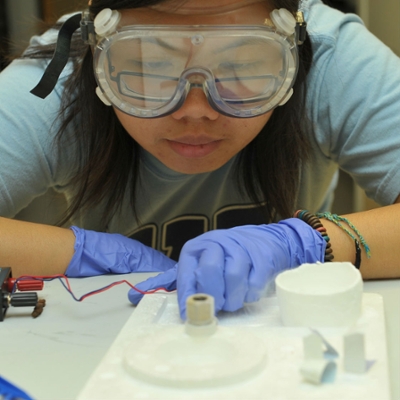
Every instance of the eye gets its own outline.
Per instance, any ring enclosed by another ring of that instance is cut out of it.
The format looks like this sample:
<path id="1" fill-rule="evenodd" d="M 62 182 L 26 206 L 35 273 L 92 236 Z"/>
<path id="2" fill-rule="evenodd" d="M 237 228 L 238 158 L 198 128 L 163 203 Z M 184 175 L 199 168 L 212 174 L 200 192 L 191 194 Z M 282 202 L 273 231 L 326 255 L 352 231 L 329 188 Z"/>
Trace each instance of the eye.
<path id="1" fill-rule="evenodd" d="M 224 70 L 228 70 L 235 71 L 245 69 L 250 67 L 248 66 L 252 64 L 241 62 L 225 62 L 220 64 L 220 68 Z"/>
<path id="2" fill-rule="evenodd" d="M 128 70 L 145 72 L 150 73 L 159 72 L 169 70 L 172 66 L 171 62 L 167 60 L 151 60 L 145 61 L 141 60 L 129 59 L 126 64 L 126 66 L 120 66 L 124 69 Z"/>
<path id="3" fill-rule="evenodd" d="M 142 68 L 148 70 L 160 70 L 168 68 L 172 65 L 170 62 L 166 61 L 148 61 L 146 62 L 142 62 Z"/>
<path id="4" fill-rule="evenodd" d="M 230 72 L 241 73 L 239 72 L 258 73 L 259 69 L 263 69 L 264 64 L 261 60 L 257 60 L 255 61 L 240 61 L 228 62 L 224 62 L 219 65 L 219 69 L 224 72 Z"/>

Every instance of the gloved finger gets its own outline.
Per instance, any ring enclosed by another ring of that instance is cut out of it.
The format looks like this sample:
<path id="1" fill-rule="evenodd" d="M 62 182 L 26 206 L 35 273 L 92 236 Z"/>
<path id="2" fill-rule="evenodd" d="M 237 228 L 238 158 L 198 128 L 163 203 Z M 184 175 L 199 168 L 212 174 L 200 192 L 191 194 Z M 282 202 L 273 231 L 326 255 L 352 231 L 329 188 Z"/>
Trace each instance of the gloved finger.
<path id="1" fill-rule="evenodd" d="M 276 269 L 276 267 L 273 262 L 272 258 L 268 259 L 261 259 L 260 255 L 254 253 L 252 258 L 253 264 L 249 276 L 248 283 L 249 281 L 249 286 L 247 294 L 244 301 L 249 303 L 258 301 L 262 297 L 263 293 L 267 291 L 267 285 L 271 284 L 273 281 Z"/>
<path id="2" fill-rule="evenodd" d="M 151 291 L 159 288 L 163 288 L 169 291 L 176 290 L 177 264 L 167 271 L 160 274 L 154 277 L 149 278 L 145 280 L 134 286 L 138 289 L 143 292 Z M 130 302 L 137 305 L 144 295 L 144 294 L 134 289 L 131 289 L 128 293 L 128 298 Z"/>
<path id="3" fill-rule="evenodd" d="M 184 320 L 186 319 L 186 299 L 193 294 L 201 292 L 213 295 L 215 299 L 215 307 L 217 311 L 221 309 L 224 301 L 223 295 L 224 291 L 223 280 L 223 274 L 220 269 L 218 281 L 222 288 L 220 292 L 220 296 L 216 295 L 215 290 L 211 290 L 204 282 L 208 279 L 216 279 L 214 275 L 207 278 L 205 273 L 208 267 L 200 275 L 198 271 L 201 259 L 203 267 L 211 262 L 210 259 L 214 258 L 213 263 L 217 265 L 224 266 L 224 255 L 220 246 L 214 243 L 207 241 L 206 243 L 194 240 L 187 243 L 182 249 L 178 264 L 179 266 L 177 280 L 178 300 L 181 318 Z M 209 251 L 212 248 L 213 250 Z"/>
<path id="4" fill-rule="evenodd" d="M 235 311 L 243 307 L 249 287 L 249 276 L 251 269 L 251 260 L 247 252 L 238 245 L 234 250 L 230 249 L 231 254 L 225 256 L 225 269 L 224 273 L 225 285 L 225 303 L 222 310 L 229 311 Z"/>
<path id="5" fill-rule="evenodd" d="M 246 294 L 244 302 L 247 303 L 257 302 L 262 296 L 264 292 L 265 290 L 266 292 L 266 286 L 263 288 L 251 287 Z"/>
<path id="6" fill-rule="evenodd" d="M 204 249 L 200 256 L 197 268 L 195 272 L 197 283 L 197 292 L 208 294 L 214 297 L 215 312 L 217 312 L 224 308 L 225 300 L 225 290 L 226 292 L 224 275 L 225 265 L 225 254 L 223 249 L 219 243 L 209 242 L 206 249 Z"/>

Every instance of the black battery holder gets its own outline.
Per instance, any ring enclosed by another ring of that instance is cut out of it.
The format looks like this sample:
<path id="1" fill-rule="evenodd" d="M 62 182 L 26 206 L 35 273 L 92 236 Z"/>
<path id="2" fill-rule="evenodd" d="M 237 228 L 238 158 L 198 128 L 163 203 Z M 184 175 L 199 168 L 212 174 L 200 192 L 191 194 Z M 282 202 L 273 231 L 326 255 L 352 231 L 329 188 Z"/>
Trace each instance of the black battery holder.
<path id="1" fill-rule="evenodd" d="M 38 296 L 36 292 L 31 292 L 13 293 L 9 291 L 8 285 L 8 281 L 11 277 L 11 267 L 0 267 L 0 276 L 1 298 L 0 322 L 4 320 L 7 310 L 9 306 L 22 307 L 31 306 L 35 307 L 38 301 Z"/>

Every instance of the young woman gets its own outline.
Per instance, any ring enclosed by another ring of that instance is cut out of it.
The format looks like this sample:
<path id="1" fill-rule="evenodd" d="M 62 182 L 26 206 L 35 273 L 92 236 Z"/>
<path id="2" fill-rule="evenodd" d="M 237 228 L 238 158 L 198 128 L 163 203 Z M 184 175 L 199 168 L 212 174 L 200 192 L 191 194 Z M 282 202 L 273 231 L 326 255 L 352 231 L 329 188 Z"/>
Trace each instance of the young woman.
<path id="1" fill-rule="evenodd" d="M 355 15 L 345 15 L 314 0 L 300 2 L 296 0 L 113 0 L 91 0 L 88 12 L 66 18 L 57 40 L 58 28 L 33 39 L 23 58 L 15 61 L 0 75 L 1 166 L 0 215 L 10 218 L 37 196 L 52 188 L 65 194 L 69 207 L 59 225 L 71 223 L 72 229 L 23 222 L 5 218 L 0 219 L 0 263 L 12 266 L 15 276 L 24 273 L 47 274 L 64 273 L 75 276 L 142 271 L 166 271 L 138 286 L 144 291 L 156 287 L 177 288 L 181 314 L 184 318 L 186 296 L 196 292 L 207 292 L 215 297 L 216 310 L 236 310 L 246 302 L 257 300 L 268 282 L 279 272 L 306 262 L 352 261 L 366 279 L 400 277 L 398 239 L 400 235 L 400 194 L 400 59 L 369 33 Z M 343 217 L 326 214 L 295 213 L 298 208 L 315 213 L 330 210 L 339 167 L 347 171 L 372 199 L 387 207 Z M 140 294 L 130 291 L 129 298 L 134 303 L 140 300 Z"/>

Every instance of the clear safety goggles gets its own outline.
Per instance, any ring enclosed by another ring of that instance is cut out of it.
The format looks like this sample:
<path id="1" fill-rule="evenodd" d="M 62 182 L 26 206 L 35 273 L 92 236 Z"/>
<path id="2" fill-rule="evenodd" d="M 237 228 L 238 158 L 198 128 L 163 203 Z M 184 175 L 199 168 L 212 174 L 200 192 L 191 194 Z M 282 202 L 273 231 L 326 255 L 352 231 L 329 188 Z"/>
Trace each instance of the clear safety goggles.
<path id="1" fill-rule="evenodd" d="M 106 104 L 114 106 L 125 113 L 142 118 L 153 118 L 165 116 L 179 109 L 185 100 L 190 90 L 196 88 L 203 90 L 211 107 L 225 115 L 235 117 L 253 117 L 267 112 L 284 103 L 290 97 L 298 67 L 298 56 L 295 35 L 295 21 L 292 16 L 294 22 L 288 33 L 282 33 L 274 26 L 215 25 L 197 26 L 153 25 L 117 26 L 100 39 L 94 48 L 94 67 L 96 79 L 98 83 L 97 93 Z M 100 30 L 98 22 L 96 31 Z"/>

